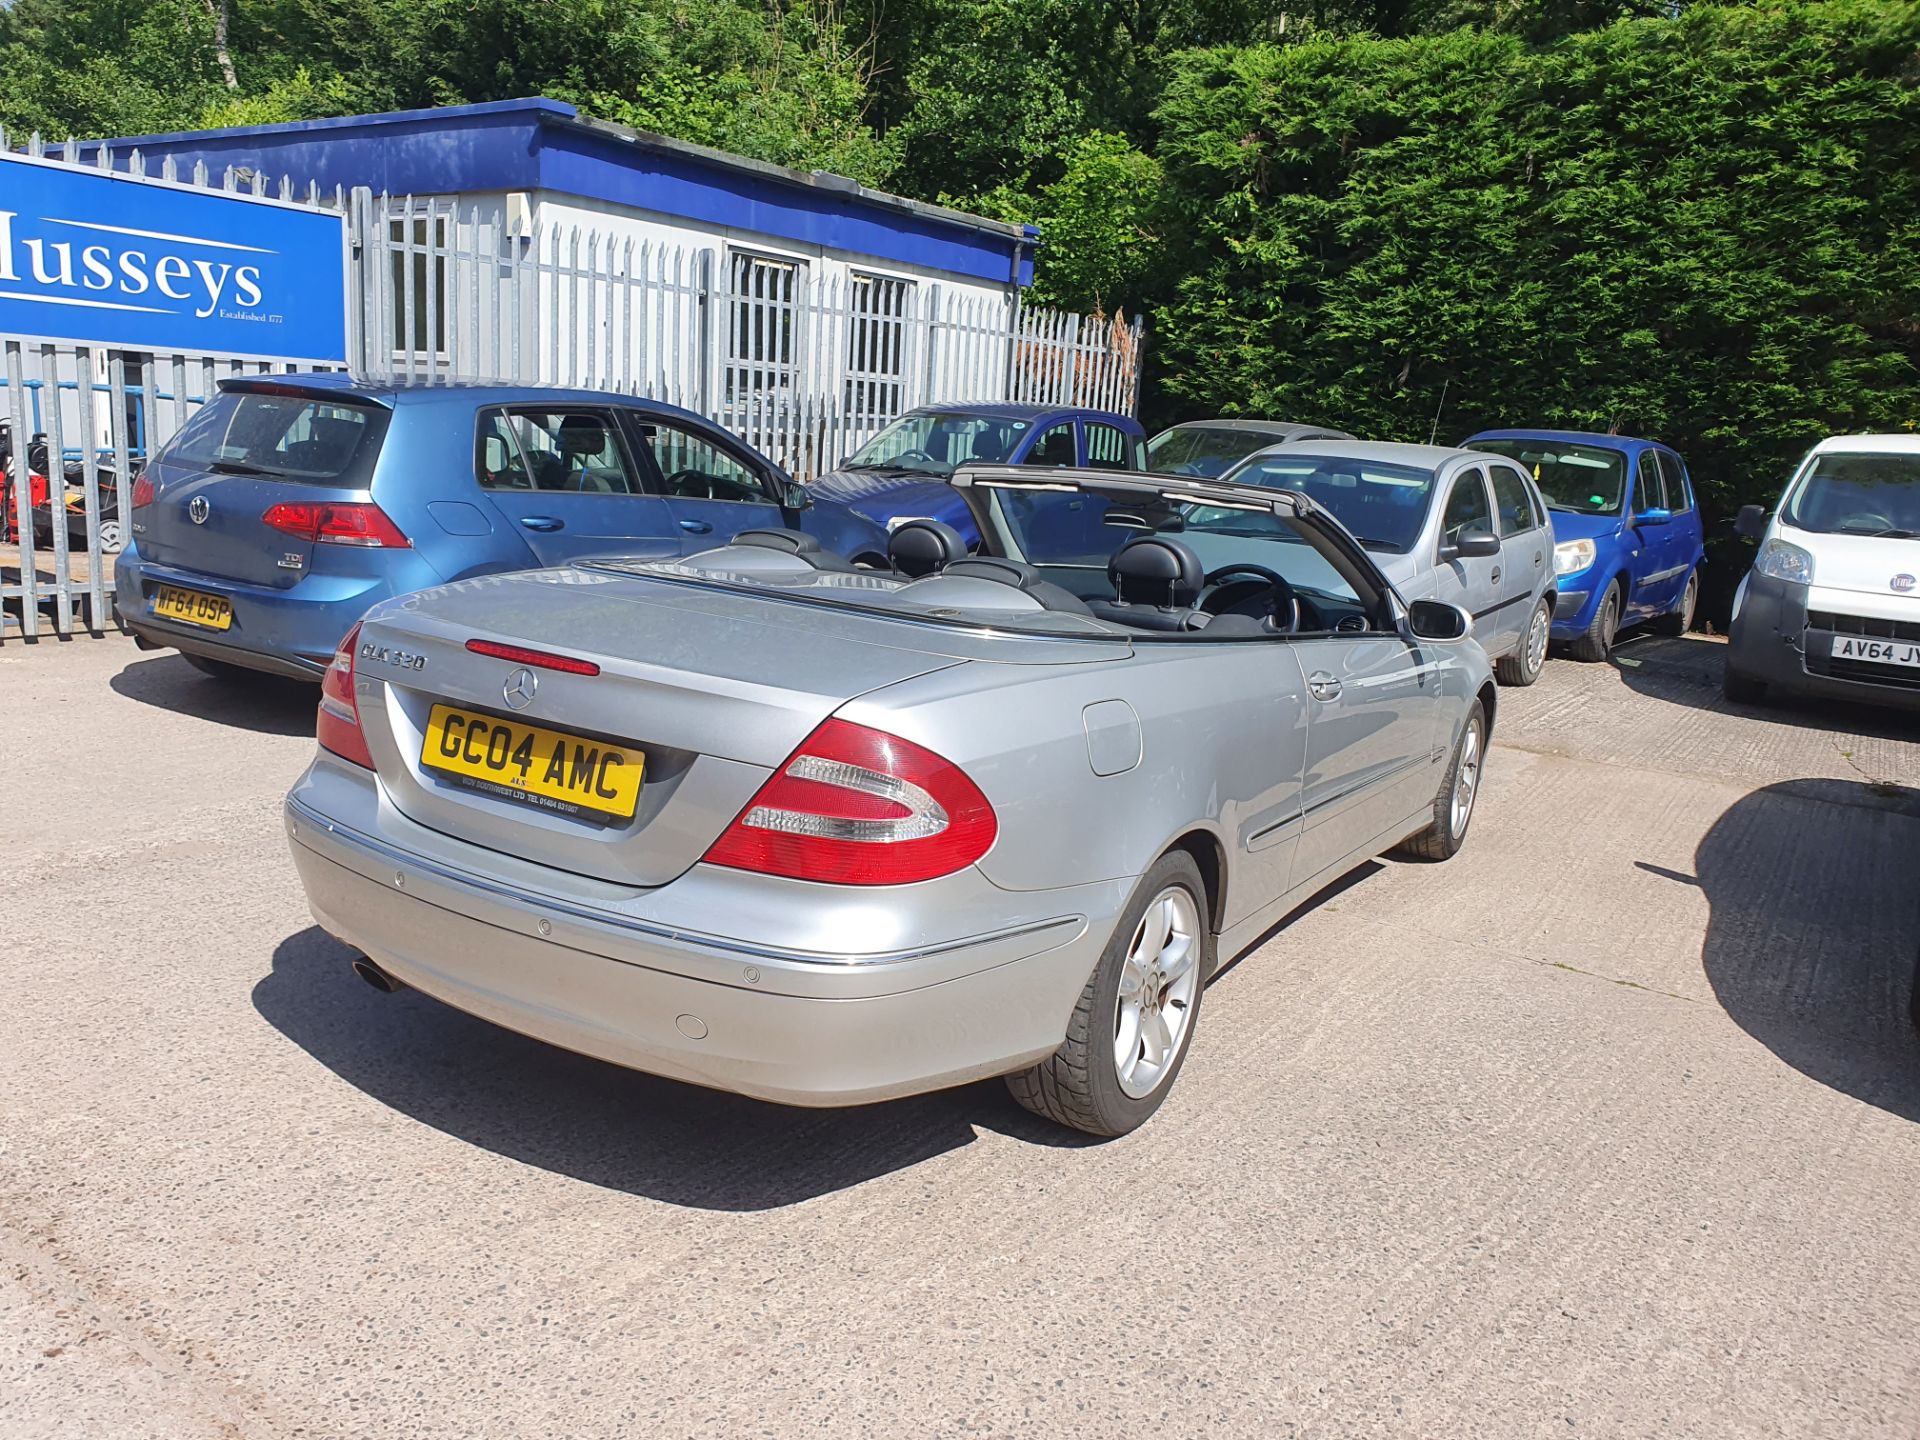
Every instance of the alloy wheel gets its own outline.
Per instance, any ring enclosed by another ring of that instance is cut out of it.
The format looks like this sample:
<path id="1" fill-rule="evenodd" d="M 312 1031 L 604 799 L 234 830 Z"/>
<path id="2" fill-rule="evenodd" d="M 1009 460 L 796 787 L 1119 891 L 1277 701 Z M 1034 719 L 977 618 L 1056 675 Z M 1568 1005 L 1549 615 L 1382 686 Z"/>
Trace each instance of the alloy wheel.
<path id="1" fill-rule="evenodd" d="M 1461 742 L 1460 759 L 1454 782 L 1450 818 L 1453 835 L 1457 838 L 1463 835 L 1470 821 L 1476 798 L 1481 758 L 1481 729 L 1479 721 L 1470 722 Z"/>
<path id="2" fill-rule="evenodd" d="M 1123 1093 L 1136 1100 L 1151 1094 L 1165 1081 L 1181 1053 L 1190 1026 L 1200 975 L 1197 960 L 1201 952 L 1200 918 L 1192 893 L 1182 885 L 1166 887 L 1148 906 L 1136 928 L 1123 963 L 1116 1004 L 1113 1049 L 1116 1076 Z"/>
<path id="3" fill-rule="evenodd" d="M 1548 608 L 1544 605 L 1537 608 L 1527 637 L 1525 653 L 1528 673 L 1536 672 L 1543 666 L 1549 644 L 1551 623 Z"/>

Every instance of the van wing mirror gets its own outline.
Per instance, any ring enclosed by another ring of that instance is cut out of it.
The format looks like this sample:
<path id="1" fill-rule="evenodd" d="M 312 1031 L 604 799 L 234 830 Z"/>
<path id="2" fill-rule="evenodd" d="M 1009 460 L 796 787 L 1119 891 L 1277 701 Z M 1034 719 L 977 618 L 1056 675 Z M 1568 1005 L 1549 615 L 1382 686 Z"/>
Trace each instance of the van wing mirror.
<path id="1" fill-rule="evenodd" d="M 796 480 L 786 480 L 782 488 L 782 507 L 789 511 L 801 512 L 812 508 L 814 502 L 810 492 L 806 485 Z"/>
<path id="2" fill-rule="evenodd" d="M 1735 525 L 1736 533 L 1745 538 L 1757 541 L 1764 536 L 1768 522 L 1768 515 L 1764 508 L 1757 504 L 1748 504 L 1741 507 L 1736 516 Z"/>

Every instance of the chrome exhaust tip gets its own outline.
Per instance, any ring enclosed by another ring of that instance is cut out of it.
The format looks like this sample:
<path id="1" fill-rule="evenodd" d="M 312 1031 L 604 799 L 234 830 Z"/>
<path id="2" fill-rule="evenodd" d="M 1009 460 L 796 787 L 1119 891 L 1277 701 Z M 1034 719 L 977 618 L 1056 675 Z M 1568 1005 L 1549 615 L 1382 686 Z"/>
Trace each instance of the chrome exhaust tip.
<path id="1" fill-rule="evenodd" d="M 370 986 L 384 994 L 392 994 L 405 987 L 403 982 L 387 972 L 365 956 L 359 956 L 351 962 L 352 971 Z"/>

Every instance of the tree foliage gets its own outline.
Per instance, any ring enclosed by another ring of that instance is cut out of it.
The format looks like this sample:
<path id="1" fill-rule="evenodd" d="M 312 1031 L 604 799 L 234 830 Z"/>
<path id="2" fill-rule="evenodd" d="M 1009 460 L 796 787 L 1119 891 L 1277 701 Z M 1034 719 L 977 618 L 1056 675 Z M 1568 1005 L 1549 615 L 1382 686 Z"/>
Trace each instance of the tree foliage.
<path id="1" fill-rule="evenodd" d="M 1654 435 L 1682 446 L 1715 509 L 1772 496 L 1808 442 L 1838 429 L 1912 429 L 1920 407 L 1920 6 L 1862 0 L 1749 8 L 1698 7 L 1673 20 L 1626 20 L 1543 47 L 1482 29 L 1412 40 L 1345 38 L 1186 55 L 1159 108 L 1159 154 L 1182 226 L 1169 242 L 1182 271 L 1155 312 L 1160 382 L 1168 410 L 1314 418 L 1382 438 L 1425 440 L 1444 393 L 1443 438 L 1491 424 L 1556 425 Z"/>
<path id="2" fill-rule="evenodd" d="M 1158 418 L 1225 412 L 1325 419 L 1370 435 L 1425 439 L 1445 393 L 1442 436 L 1497 420 L 1647 431 L 1684 446 L 1720 508 L 1768 494 L 1801 444 L 1834 428 L 1907 428 L 1920 418 L 1920 7 L 1912 0 L 1779 0 L 1753 8 L 1645 0 L 1316 0 L 1284 11 L 1268 0 L 16 0 L 0 4 L 0 123 L 60 139 L 254 123 L 547 94 L 597 115 L 798 168 L 827 168 L 909 194 L 1043 226 L 1036 300 L 1150 313 Z"/>

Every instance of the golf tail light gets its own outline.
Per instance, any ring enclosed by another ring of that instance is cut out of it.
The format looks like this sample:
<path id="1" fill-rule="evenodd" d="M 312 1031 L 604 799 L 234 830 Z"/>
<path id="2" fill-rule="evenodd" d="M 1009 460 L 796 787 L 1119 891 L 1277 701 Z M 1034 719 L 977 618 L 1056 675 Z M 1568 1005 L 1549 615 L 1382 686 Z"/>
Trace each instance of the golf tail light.
<path id="1" fill-rule="evenodd" d="M 317 738 L 320 746 L 344 759 L 368 769 L 375 768 L 356 709 L 354 660 L 361 628 L 357 622 L 341 642 L 324 674 L 316 724 Z"/>
<path id="2" fill-rule="evenodd" d="M 271 505 L 262 517 L 262 522 L 269 527 L 314 543 L 325 543 L 370 548 L 410 548 L 410 540 L 378 506 L 369 502 L 282 502 Z"/>
<path id="3" fill-rule="evenodd" d="M 155 498 L 155 488 L 148 472 L 143 469 L 136 477 L 131 493 L 130 508 L 139 509 L 151 505 Z"/>
<path id="4" fill-rule="evenodd" d="M 823 722 L 760 790 L 704 856 L 707 863 L 762 873 L 835 884 L 872 885 L 905 884 L 937 878 L 972 865 L 993 845 L 998 821 L 986 797 L 962 770 L 927 749 L 883 732 L 835 718 Z"/>

